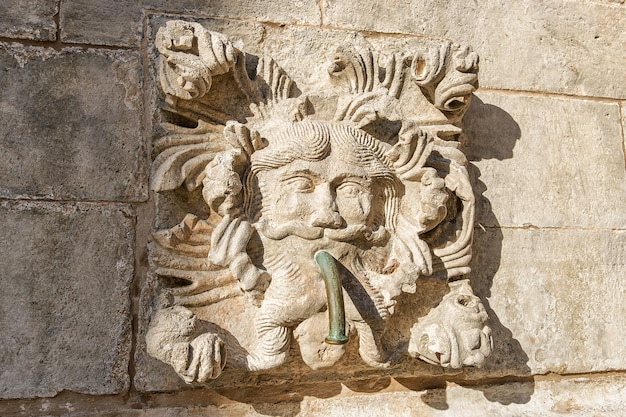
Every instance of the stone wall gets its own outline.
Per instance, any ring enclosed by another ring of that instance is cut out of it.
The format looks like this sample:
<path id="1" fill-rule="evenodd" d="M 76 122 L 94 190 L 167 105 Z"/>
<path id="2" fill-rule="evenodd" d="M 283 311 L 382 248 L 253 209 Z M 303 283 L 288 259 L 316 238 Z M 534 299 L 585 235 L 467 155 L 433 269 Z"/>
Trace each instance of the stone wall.
<path id="1" fill-rule="evenodd" d="M 88 0 L 4 0 L 0 6 L 0 220 L 0 415 L 55 416 L 353 415 L 382 416 L 586 415 L 619 416 L 626 414 L 626 237 L 626 163 L 624 143 L 626 119 L 626 4 L 621 0 L 486 1 L 371 0 L 357 6 L 350 0 L 298 1 L 287 0 L 232 2 L 217 0 L 122 0 L 110 3 Z M 148 102 L 154 82 L 149 60 L 150 19 L 161 16 L 212 18 L 224 25 L 256 22 L 294 32 L 301 28 L 363 33 L 369 37 L 450 39 L 471 45 L 481 56 L 480 87 L 465 117 L 466 135 L 464 145 L 476 191 L 477 212 L 471 282 L 490 315 L 495 348 L 484 367 L 437 377 L 392 378 L 387 376 L 347 382 L 297 383 L 217 390 L 145 382 L 154 365 L 145 359 L 142 325 L 141 293 L 146 283 L 147 245 L 154 215 L 153 200 L 148 189 L 152 110 Z"/>

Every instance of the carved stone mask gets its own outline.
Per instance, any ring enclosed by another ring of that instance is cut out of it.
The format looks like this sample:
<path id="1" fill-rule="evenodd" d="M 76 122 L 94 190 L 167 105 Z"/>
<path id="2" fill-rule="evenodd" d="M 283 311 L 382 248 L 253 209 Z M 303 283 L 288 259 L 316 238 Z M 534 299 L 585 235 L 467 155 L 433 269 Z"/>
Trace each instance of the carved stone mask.
<path id="1" fill-rule="evenodd" d="M 394 204 L 385 205 L 386 195 L 395 200 L 400 185 L 390 169 L 383 163 L 372 147 L 374 140 L 365 133 L 346 125 L 317 122 L 299 122 L 291 124 L 268 138 L 269 146 L 251 155 L 251 172 L 258 183 L 261 199 L 260 229 L 264 236 L 278 240 L 289 234 L 308 239 L 327 238 L 340 241 L 365 240 L 379 240 L 385 236 L 386 217 L 393 219 L 394 213 L 385 213 L 385 207 L 395 208 Z"/>
<path id="2" fill-rule="evenodd" d="M 164 97 L 161 110 L 164 135 L 156 140 L 151 186 L 157 193 L 158 219 L 196 204 L 177 227 L 156 231 L 150 248 L 151 276 L 156 280 L 155 310 L 146 337 L 148 354 L 170 365 L 187 383 L 208 381 L 228 372 L 268 372 L 299 357 L 314 370 L 347 363 L 351 373 L 360 366 L 386 368 L 414 358 L 445 367 L 480 366 L 491 351 L 491 336 L 486 313 L 463 275 L 469 274 L 474 216 L 474 197 L 463 153 L 458 149 L 461 119 L 477 86 L 478 56 L 468 48 L 448 42 L 410 52 L 393 50 L 384 59 L 370 47 L 339 46 L 327 67 L 330 78 L 347 88 L 343 94 L 334 89 L 302 93 L 282 68 L 269 56 L 252 61 L 223 34 L 209 31 L 197 23 L 170 21 L 158 31 L 155 41 L 159 54 L 158 74 Z M 439 298 L 425 308 L 414 294 L 426 286 L 424 276 L 440 284 Z M 395 321 L 397 300 L 405 293 L 402 315 Z"/>

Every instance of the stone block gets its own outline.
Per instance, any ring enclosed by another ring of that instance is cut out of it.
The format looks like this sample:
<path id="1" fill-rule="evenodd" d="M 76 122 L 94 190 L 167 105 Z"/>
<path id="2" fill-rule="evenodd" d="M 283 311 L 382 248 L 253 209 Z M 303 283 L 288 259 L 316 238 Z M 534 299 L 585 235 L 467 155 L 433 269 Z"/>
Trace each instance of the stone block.
<path id="1" fill-rule="evenodd" d="M 623 150 L 623 151 L 625 163 L 625 168 L 626 166 L 626 101 L 624 101 L 620 103 L 620 109 L 622 117 L 621 123 L 622 127 Z"/>
<path id="2" fill-rule="evenodd" d="M 513 416 L 536 417 L 587 416 L 622 417 L 626 411 L 626 379 L 622 374 L 554 379 L 544 378 L 521 382 L 510 382 L 488 385 L 460 385 L 452 383 L 445 386 L 436 386 L 426 389 L 420 380 L 378 380 L 371 384 L 365 383 L 358 387 L 337 386 L 329 389 L 328 384 L 320 384 L 304 388 L 293 386 L 283 390 L 282 401 L 276 401 L 276 396 L 257 393 L 256 398 L 243 398 L 248 392 L 238 394 L 224 393 L 220 396 L 208 391 L 199 391 L 194 395 L 180 395 L 167 401 L 152 397 L 153 408 L 132 409 L 128 407 L 112 408 L 99 407 L 98 411 L 79 411 L 82 405 L 75 402 L 48 406 L 48 413 L 59 413 L 66 417 L 115 417 L 119 416 L 138 417 L 231 417 L 258 417 L 272 415 L 310 417 L 338 416 L 355 417 L 419 416 L 424 417 L 509 417 Z"/>
<path id="3" fill-rule="evenodd" d="M 66 0 L 62 2 L 60 14 L 61 30 L 61 37 L 65 42 L 129 46 L 138 46 L 141 38 L 141 23 L 143 10 L 148 13 L 152 11 L 179 13 L 250 20 L 283 24 L 321 25 L 320 10 L 316 2 L 282 0 L 273 2 L 271 7 L 267 7 L 267 3 L 262 0 L 258 0 L 235 3 L 222 1 L 212 2 L 197 0 L 177 0 L 173 1 L 155 0 L 124 0 L 105 4 L 94 0 Z"/>
<path id="4" fill-rule="evenodd" d="M 134 0 L 118 0 L 114 2 L 102 2 L 90 0 L 70 0 L 61 2 L 60 17 L 61 39 L 65 42 L 104 45 L 137 46 L 141 38 L 141 22 L 142 14 L 140 1 Z"/>
<path id="5" fill-rule="evenodd" d="M 477 198 L 477 222 L 485 226 L 519 227 L 626 228 L 626 178 L 619 107 L 618 103 L 515 94 L 479 92 L 472 102 L 465 119 L 467 138 L 466 153 L 474 165 L 470 170 L 476 178 L 475 191 L 483 194 Z"/>
<path id="6" fill-rule="evenodd" d="M 224 17 L 259 22 L 265 22 L 291 25 L 296 24 L 319 26 L 321 22 L 321 12 L 317 2 L 300 0 L 277 0 L 272 2 L 271 8 L 265 0 L 254 0 L 237 2 L 227 1 L 183 0 L 139 0 L 147 10 L 156 10 L 169 12 L 202 15 L 210 17 Z"/>
<path id="7" fill-rule="evenodd" d="M 0 44 L 0 121 L 0 153 L 4 156 L 0 167 L 0 197 L 24 197 L 28 198 L 142 201 L 147 199 L 147 157 L 142 138 L 141 70 L 137 54 L 123 51 L 102 51 L 75 49 L 54 50 L 45 48 Z"/>
<path id="8" fill-rule="evenodd" d="M 553 0 L 538 2 L 531 0 L 480 0 L 472 2 L 456 0 L 443 3 L 432 0 L 370 1 L 356 8 L 351 0 L 327 0 L 324 12 L 324 24 L 343 28 L 442 37 L 471 45 L 481 56 L 481 87 L 554 92 L 590 96 L 626 98 L 626 85 L 622 81 L 626 64 L 626 55 L 620 52 L 626 43 L 626 9 L 618 4 Z"/>
<path id="9" fill-rule="evenodd" d="M 131 328 L 129 287 L 133 277 L 134 214 L 127 206 L 110 204 L 17 202 L 5 201 L 0 204 L 0 227 L 4 234 L 0 242 L 0 330 L 0 345 L 3 353 L 0 357 L 0 398 L 21 398 L 53 396 L 63 390 L 99 395 L 120 393 L 129 387 L 128 366 L 131 343 Z"/>
<path id="10" fill-rule="evenodd" d="M 252 48 L 243 49 L 247 52 L 256 48 L 263 50 L 264 44 L 270 52 L 277 51 L 276 60 L 290 74 L 289 67 L 294 68 L 294 78 L 318 82 L 318 88 L 307 88 L 298 82 L 298 94 L 311 94 L 310 109 L 316 120 L 292 124 L 276 118 L 263 127 L 247 126 L 260 129 L 268 144 L 262 149 L 247 148 L 250 153 L 256 152 L 249 159 L 267 158 L 268 169 L 258 173 L 259 188 L 249 186 L 257 181 L 252 179 L 256 169 L 255 162 L 239 171 L 252 173 L 246 180 L 230 166 L 225 152 L 217 155 L 207 154 L 193 159 L 201 164 L 198 170 L 189 168 L 195 161 L 185 162 L 195 149 L 188 147 L 191 136 L 184 136 L 186 143 L 178 142 L 179 136 L 169 136 L 158 143 L 169 142 L 155 160 L 155 175 L 152 182 L 154 189 L 165 194 L 176 189 L 185 179 L 178 178 L 178 166 L 184 166 L 187 173 L 205 172 L 202 205 L 224 216 L 222 221 L 213 216 L 211 222 L 226 224 L 234 218 L 236 223 L 226 227 L 229 233 L 243 225 L 242 232 L 233 237 L 225 234 L 221 237 L 220 227 L 206 226 L 205 238 L 212 231 L 210 251 L 207 243 L 192 255 L 189 250 L 192 244 L 185 243 L 185 248 L 176 248 L 175 261 L 170 255 L 174 250 L 167 237 L 163 240 L 160 236 L 172 236 L 168 231 L 157 231 L 151 254 L 151 272 L 164 276 L 176 277 L 195 282 L 189 271 L 193 268 L 201 269 L 210 264 L 206 276 L 215 275 L 214 270 L 230 268 L 221 281 L 214 277 L 206 278 L 213 286 L 200 287 L 193 284 L 189 287 L 172 290 L 178 295 L 171 299 L 172 308 L 163 308 L 153 314 L 147 334 L 141 332 L 136 352 L 147 352 L 152 356 L 172 366 L 184 381 L 204 383 L 209 379 L 220 378 L 209 386 L 242 386 L 250 384 L 290 382 L 304 374 L 308 378 L 343 380 L 352 379 L 357 369 L 368 366 L 371 373 L 378 373 L 377 367 L 388 367 L 387 358 L 398 357 L 397 362 L 411 362 L 409 355 L 418 357 L 418 350 L 407 346 L 416 344 L 425 328 L 438 329 L 446 328 L 445 332 L 457 332 L 455 324 L 462 323 L 464 329 L 457 331 L 477 336 L 479 342 L 469 342 L 479 347 L 458 348 L 464 351 L 454 358 L 450 368 L 460 368 L 462 363 L 469 365 L 479 364 L 489 352 L 488 330 L 484 326 L 486 316 L 469 289 L 455 287 L 443 302 L 433 300 L 448 290 L 447 286 L 434 291 L 434 296 L 425 300 L 420 297 L 429 292 L 420 284 L 417 297 L 404 297 L 403 304 L 390 301 L 409 287 L 418 276 L 411 271 L 423 270 L 427 274 L 427 267 L 417 265 L 424 257 L 422 253 L 428 245 L 420 241 L 421 249 L 415 248 L 414 255 L 408 255 L 409 248 L 402 250 L 400 232 L 390 227 L 388 233 L 398 239 L 392 249 L 392 238 L 386 234 L 374 244 L 372 239 L 349 232 L 340 241 L 335 231 L 343 233 L 347 230 L 368 230 L 367 234 L 373 235 L 382 231 L 381 219 L 385 216 L 390 225 L 396 213 L 393 208 L 397 202 L 388 196 L 402 194 L 406 211 L 401 215 L 408 219 L 403 225 L 398 221 L 397 228 L 412 239 L 428 227 L 414 226 L 429 216 L 417 208 L 413 211 L 409 208 L 421 200 L 422 206 L 435 205 L 431 228 L 443 223 L 446 210 L 444 200 L 460 197 L 450 207 L 462 205 L 460 193 L 450 196 L 441 189 L 452 180 L 466 184 L 462 169 L 454 180 L 452 172 L 446 181 L 436 176 L 435 169 L 431 167 L 428 174 L 415 174 L 420 167 L 418 159 L 425 160 L 431 153 L 430 145 L 421 153 L 421 145 L 394 148 L 397 164 L 392 168 L 393 156 L 385 157 L 380 156 L 387 145 L 384 141 L 393 142 L 398 131 L 389 129 L 387 139 L 381 131 L 369 134 L 364 130 L 358 130 L 356 122 L 348 117 L 340 117 L 334 120 L 343 120 L 341 124 L 328 122 L 333 118 L 338 93 L 329 78 L 350 65 L 359 65 L 345 48 L 341 63 L 332 60 L 337 47 L 354 40 L 354 45 L 370 40 L 351 33 L 346 40 L 346 31 L 324 31 L 314 28 L 280 28 L 237 22 L 233 23 L 224 19 L 206 19 L 214 32 L 219 24 L 235 34 L 234 43 L 247 45 L 242 35 L 246 35 L 253 39 Z M 238 88 L 225 77 L 218 79 L 236 61 L 230 53 L 222 54 L 233 46 L 224 37 L 210 32 L 199 24 L 176 21 L 159 24 L 158 19 L 169 18 L 159 16 L 150 20 L 151 28 L 158 27 L 156 47 L 169 61 L 187 59 L 196 63 L 197 56 L 181 52 L 173 52 L 174 45 L 198 45 L 199 54 L 209 62 L 220 62 L 220 68 L 212 63 L 204 71 L 198 70 L 197 74 L 208 74 L 215 69 L 215 80 L 210 82 L 212 91 L 195 101 L 195 94 L 209 85 L 196 78 L 188 84 L 180 83 L 186 77 L 171 65 L 161 67 L 161 87 L 167 94 L 175 94 L 182 99 L 178 104 L 172 96 L 168 102 L 172 113 L 179 111 L 193 119 L 192 107 L 201 114 L 204 104 L 211 103 L 207 121 L 219 112 L 234 121 L 231 110 L 248 109 L 251 103 L 245 98 L 255 96 L 252 92 L 238 94 L 232 90 Z M 398 92 L 387 94 L 371 107 L 359 107 L 360 103 L 373 98 L 369 91 L 386 91 L 377 89 L 382 80 L 374 70 L 367 71 L 370 76 L 359 75 L 349 81 L 361 84 L 364 90 L 347 112 L 361 113 L 373 124 L 389 125 L 380 114 L 400 116 L 402 122 L 396 119 L 393 125 L 411 130 L 414 122 L 410 117 L 425 117 L 418 103 L 435 114 L 428 121 L 430 126 L 448 119 L 430 103 L 414 83 L 403 82 L 402 71 L 409 68 L 408 62 L 398 56 L 397 63 L 386 67 L 387 85 Z M 363 271 L 353 270 L 353 274 L 347 274 L 344 283 L 346 297 L 338 284 L 335 298 L 346 300 L 346 318 L 341 320 L 354 328 L 351 336 L 339 335 L 336 340 L 347 344 L 325 355 L 324 333 L 328 333 L 328 319 L 319 314 L 328 305 L 333 305 L 332 298 L 327 299 L 319 271 L 320 257 L 335 265 L 332 256 L 318 252 L 321 248 L 328 250 L 348 271 L 363 259 Z M 251 263 L 240 268 L 230 254 L 214 259 L 211 254 L 221 252 L 220 245 L 236 241 L 244 242 L 242 248 L 233 250 L 250 259 L 256 259 L 255 254 L 246 254 L 249 237 L 239 238 L 240 234 L 252 233 L 258 227 L 259 242 L 255 250 L 263 253 L 264 261 L 259 258 L 258 267 Z M 169 390 L 167 383 L 173 379 L 160 375 L 162 368 L 142 359 L 138 353 L 135 386 L 138 390 Z M 233 198 L 233 217 L 229 218 L 221 208 L 223 201 L 232 199 L 222 194 L 224 190 L 235 197 L 240 192 L 231 187 L 235 182 L 248 184 L 242 194 L 252 193 L 254 199 L 262 202 L 263 209 L 258 218 L 255 211 L 246 215 L 248 219 L 256 219 L 253 227 L 246 219 L 239 219 L 244 199 Z M 440 228 L 442 240 L 458 241 L 457 253 L 466 248 L 472 228 L 466 215 L 462 215 L 463 219 L 449 228 L 445 224 Z M 255 80 L 263 92 L 267 86 L 287 85 L 284 78 L 280 80 L 270 74 L 282 74 L 276 69 L 268 69 L 266 62 Z M 259 289 L 265 294 L 260 308 L 254 307 L 242 293 L 246 294 L 269 278 L 270 271 L 272 276 L 268 289 Z M 395 264 L 395 277 L 388 276 L 379 279 L 397 282 L 370 283 L 366 275 L 381 276 L 381 270 L 385 264 Z M 197 232 L 204 226 L 188 226 L 195 221 L 192 217 L 186 217 L 187 222 L 180 228 L 191 232 L 183 232 L 197 242 L 202 241 Z M 296 224 L 302 230 L 323 230 L 330 235 L 323 241 L 322 235 L 303 238 L 289 226 Z M 474 305 L 477 310 L 451 310 L 450 317 L 443 317 L 452 303 L 457 303 L 455 296 L 459 296 L 463 303 Z M 361 196 L 363 203 L 345 204 L 343 194 L 346 188 L 358 184 L 353 197 Z M 275 182 L 280 178 L 300 178 L 309 184 L 300 190 L 290 189 L 287 183 Z M 280 237 L 264 231 L 262 225 L 267 219 L 287 231 Z M 462 65 L 467 65 L 463 71 L 473 71 L 475 59 L 467 56 L 468 64 L 450 64 L 445 70 L 447 78 Z M 455 276 L 461 275 L 469 260 L 465 251 L 457 257 Z M 439 153 L 433 149 L 433 159 L 445 154 L 461 165 L 465 159 L 446 148 Z M 162 207 L 176 198 L 176 191 L 166 198 L 157 197 L 157 216 L 163 216 Z M 401 116 L 399 109 L 407 103 L 395 99 L 400 90 L 413 100 L 407 99 L 411 111 Z M 430 141 L 426 137 L 414 131 L 405 137 L 403 132 L 399 141 Z M 325 145 L 313 144 L 312 148 L 324 146 L 327 153 L 311 156 L 305 148 L 318 140 Z M 284 352 L 291 353 L 290 333 L 299 345 L 300 360 L 294 355 L 294 360 Z M 245 269 L 250 272 L 250 284 L 240 288 L 235 279 L 244 280 L 240 272 Z M 199 327 L 207 325 L 200 335 L 195 335 L 191 311 L 185 307 L 193 308 Z M 436 304 L 443 306 L 427 317 L 426 323 L 412 326 Z M 180 268 L 182 257 L 193 257 L 195 264 L 185 271 Z M 386 45 L 382 42 L 377 52 L 398 52 L 398 44 Z M 185 190 L 180 190 L 179 208 L 193 199 L 193 195 L 184 196 Z M 370 308 L 379 309 L 371 315 L 379 317 L 370 321 L 360 316 Z M 221 294 L 219 299 L 210 299 L 204 287 Z M 458 339 L 441 341 L 457 347 L 462 344 L 460 335 Z M 278 195 L 301 194 L 308 190 L 306 197 L 283 198 Z M 254 57 L 249 54 L 251 65 L 245 65 L 249 73 L 254 71 Z M 351 280 L 359 288 L 372 288 L 370 293 L 352 289 Z M 470 311 L 471 317 L 461 319 L 457 311 Z M 304 75 L 313 68 L 319 69 L 315 78 Z M 403 165 L 411 166 L 412 174 L 402 175 Z M 383 317 L 390 317 L 386 324 L 390 329 L 383 335 Z M 164 158 L 177 161 L 175 165 L 160 164 Z M 411 363 L 406 365 L 412 373 L 421 366 Z M 225 130 L 223 126 L 206 122 L 213 129 Z M 361 62 L 370 62 L 371 55 L 364 54 Z M 460 222 L 462 230 L 458 234 L 450 230 L 457 227 Z M 317 371 L 316 375 L 303 368 L 304 364 Z M 196 364 L 201 364 L 199 372 L 189 371 Z M 290 174 L 276 174 L 275 169 L 284 169 Z M 389 343 L 377 342 L 388 334 Z M 280 259 L 278 267 L 272 267 L 273 259 Z M 190 287 L 204 292 L 186 293 Z M 464 204 L 463 213 L 470 213 L 468 204 Z M 435 199 L 424 189 L 430 186 Z M 420 186 L 416 184 L 418 176 L 424 180 Z M 299 133 L 300 129 L 320 134 Z M 222 179 L 229 179 L 230 183 L 221 185 Z M 251 376 L 254 371 L 264 371 L 257 376 Z M 463 84 L 463 89 L 474 88 L 469 84 Z M 146 315 L 140 310 L 140 323 Z M 253 84 L 252 79 L 238 85 Z M 207 141 L 212 137 L 202 136 L 200 140 Z M 188 295 L 193 297 L 193 304 L 188 302 Z M 325 197 L 317 201 L 318 192 Z M 161 175 L 166 169 L 171 176 Z M 237 30 L 242 26 L 248 27 L 245 31 Z M 190 27 L 197 40 L 190 36 Z M 350 77 L 348 69 L 342 76 Z M 213 160 L 207 167 L 207 161 L 205 157 Z M 278 97 L 283 92 L 276 92 L 273 97 Z M 166 209 L 166 218 L 172 211 Z M 268 101 L 268 114 L 272 112 Z M 242 59 L 238 57 L 237 62 L 241 65 Z M 238 71 L 238 77 L 246 77 Z M 311 220 L 319 217 L 327 220 Z M 377 324 L 370 324 L 377 320 L 382 320 Z M 454 72 L 455 77 L 464 75 Z M 351 256 L 359 261 L 348 260 Z M 200 208 L 190 207 L 194 212 Z M 296 111 L 295 107 L 285 112 Z M 162 145 L 155 144 L 155 150 Z M 385 196 L 379 190 L 385 189 Z M 302 101 L 301 106 L 309 106 Z M 443 358 L 443 366 L 448 365 Z M 383 298 L 387 301 L 374 301 Z M 201 221 L 195 225 L 206 224 Z M 392 313 L 391 305 L 396 307 Z M 481 352 L 472 351 L 483 348 Z"/>
<path id="11" fill-rule="evenodd" d="M 57 27 L 54 18 L 57 12 L 57 0 L 3 0 L 0 4 L 0 36 L 11 38 L 28 39 L 42 41 L 48 41 L 55 40 Z"/>
<path id="12" fill-rule="evenodd" d="M 475 229 L 475 253 L 472 265 L 472 285 L 483 299 L 491 319 L 495 349 L 483 368 L 469 372 L 472 376 L 500 376 L 509 374 L 584 373 L 620 370 L 626 369 L 626 339 L 621 336 L 626 325 L 626 287 L 622 284 L 626 272 L 626 231 L 506 229 Z"/>

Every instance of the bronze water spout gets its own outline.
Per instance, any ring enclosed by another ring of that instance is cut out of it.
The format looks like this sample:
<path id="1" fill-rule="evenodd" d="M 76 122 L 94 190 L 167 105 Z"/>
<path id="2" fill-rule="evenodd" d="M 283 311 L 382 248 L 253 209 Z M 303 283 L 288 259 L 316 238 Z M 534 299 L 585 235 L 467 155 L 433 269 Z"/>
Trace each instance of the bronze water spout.
<path id="1" fill-rule="evenodd" d="M 325 342 L 329 344 L 339 345 L 347 343 L 348 339 L 345 333 L 345 311 L 341 281 L 335 258 L 326 251 L 318 251 L 315 256 L 315 260 L 321 270 L 325 285 L 327 298 L 327 303 L 329 315 L 329 335 L 325 338 Z"/>

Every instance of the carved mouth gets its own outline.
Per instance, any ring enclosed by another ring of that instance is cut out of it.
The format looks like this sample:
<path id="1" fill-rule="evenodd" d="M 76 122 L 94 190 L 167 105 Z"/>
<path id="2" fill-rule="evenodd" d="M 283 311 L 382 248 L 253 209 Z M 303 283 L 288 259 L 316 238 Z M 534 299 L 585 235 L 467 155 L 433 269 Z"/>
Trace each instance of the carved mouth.
<path id="1" fill-rule="evenodd" d="M 373 245 L 381 243 L 387 240 L 389 236 L 388 232 L 383 226 L 379 226 L 375 229 L 364 225 L 352 225 L 344 228 L 336 229 L 324 229 L 324 236 L 334 241 L 347 242 L 358 240 L 363 240 Z"/>

